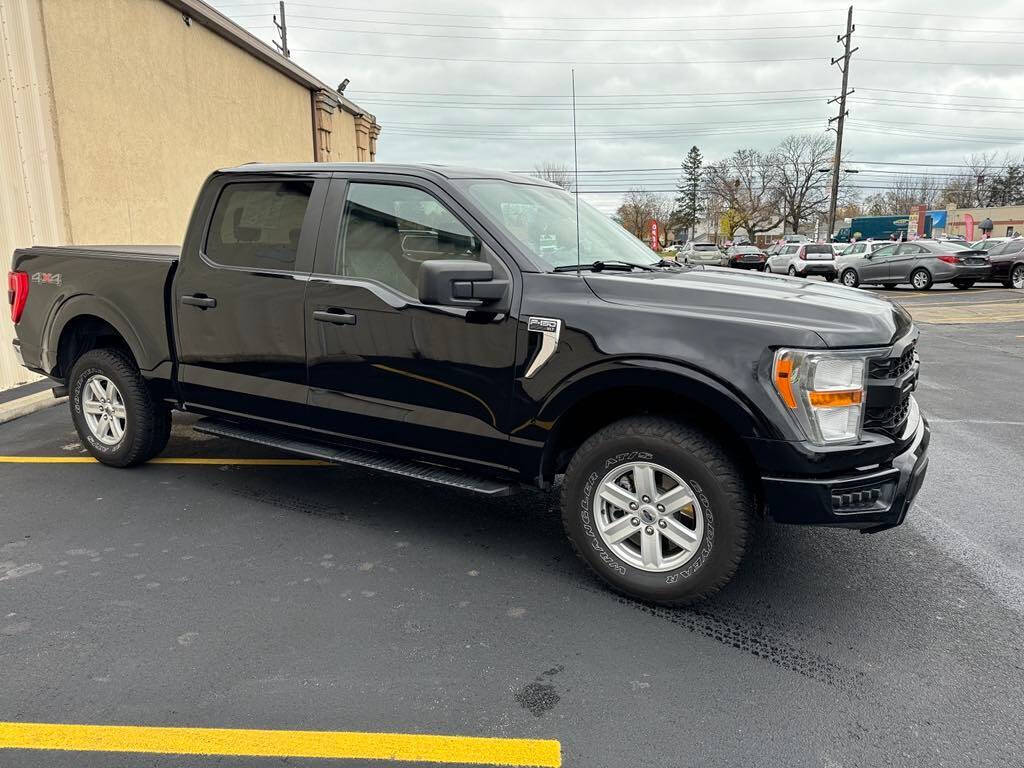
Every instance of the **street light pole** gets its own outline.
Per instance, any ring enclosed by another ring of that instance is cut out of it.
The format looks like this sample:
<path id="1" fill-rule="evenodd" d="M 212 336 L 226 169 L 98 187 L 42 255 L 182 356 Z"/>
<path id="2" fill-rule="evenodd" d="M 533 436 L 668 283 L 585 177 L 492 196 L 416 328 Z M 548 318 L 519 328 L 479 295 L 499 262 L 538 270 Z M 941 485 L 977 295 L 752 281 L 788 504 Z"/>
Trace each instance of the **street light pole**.
<path id="1" fill-rule="evenodd" d="M 839 64 L 842 74 L 842 87 L 840 96 L 831 99 L 828 103 L 839 102 L 839 112 L 837 116 L 829 119 L 829 125 L 836 121 L 836 131 L 837 135 L 833 160 L 832 172 L 831 195 L 828 222 L 829 229 L 828 234 L 830 240 L 835 230 L 835 223 L 837 204 L 842 146 L 845 117 L 847 116 L 846 103 L 847 95 L 853 91 L 848 91 L 848 80 L 850 59 L 856 48 L 851 49 L 852 35 L 855 28 L 852 21 L 853 5 L 848 10 L 846 34 L 842 36 L 837 36 L 837 42 L 844 43 L 844 56 L 830 60 L 832 65 Z"/>

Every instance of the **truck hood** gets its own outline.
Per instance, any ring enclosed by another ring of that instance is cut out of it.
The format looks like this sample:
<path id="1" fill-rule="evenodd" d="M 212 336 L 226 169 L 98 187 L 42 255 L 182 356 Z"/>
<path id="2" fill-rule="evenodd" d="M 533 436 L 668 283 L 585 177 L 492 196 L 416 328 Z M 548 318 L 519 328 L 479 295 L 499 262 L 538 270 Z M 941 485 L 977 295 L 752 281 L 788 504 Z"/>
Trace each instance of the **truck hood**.
<path id="1" fill-rule="evenodd" d="M 742 324 L 772 325 L 816 333 L 827 347 L 883 346 L 904 335 L 913 324 L 909 313 L 897 304 L 870 295 L 863 290 L 798 278 L 720 268 L 698 268 L 684 271 L 586 273 L 588 285 L 599 298 L 609 303 L 660 308 L 706 319 L 717 318 Z"/>

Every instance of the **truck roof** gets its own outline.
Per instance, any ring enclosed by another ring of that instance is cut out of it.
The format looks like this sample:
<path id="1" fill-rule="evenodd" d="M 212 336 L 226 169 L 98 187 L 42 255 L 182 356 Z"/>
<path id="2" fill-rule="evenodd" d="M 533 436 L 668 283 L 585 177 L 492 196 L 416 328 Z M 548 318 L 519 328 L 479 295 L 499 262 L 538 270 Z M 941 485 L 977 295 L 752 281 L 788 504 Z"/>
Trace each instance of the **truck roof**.
<path id="1" fill-rule="evenodd" d="M 491 179 L 550 187 L 558 186 L 536 177 L 495 170 L 433 164 L 340 163 L 323 162 L 317 163 L 258 163 L 254 162 L 235 167 L 220 169 L 224 173 L 277 173 L 323 171 L 331 171 L 351 173 L 376 173 L 408 175 L 432 178 L 457 179 Z"/>

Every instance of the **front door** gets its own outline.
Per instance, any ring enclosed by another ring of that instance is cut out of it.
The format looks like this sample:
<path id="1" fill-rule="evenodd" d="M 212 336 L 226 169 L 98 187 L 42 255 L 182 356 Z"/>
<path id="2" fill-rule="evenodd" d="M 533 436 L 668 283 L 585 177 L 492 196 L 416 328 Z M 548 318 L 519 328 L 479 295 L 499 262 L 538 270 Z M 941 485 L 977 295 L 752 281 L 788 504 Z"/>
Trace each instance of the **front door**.
<path id="1" fill-rule="evenodd" d="M 869 251 L 864 254 L 863 265 L 860 269 L 862 282 L 886 281 L 889 276 L 889 270 L 888 259 L 892 258 L 897 246 L 894 244 L 883 246 L 871 252 Z M 870 248 L 866 244 L 864 248 Z"/>
<path id="2" fill-rule="evenodd" d="M 199 410 L 254 417 L 281 423 L 301 423 L 306 412 L 306 379 L 304 301 L 306 280 L 312 268 L 321 213 L 330 178 L 226 174 L 209 182 L 198 205 L 195 220 L 210 223 L 188 235 L 174 282 L 175 339 L 179 362 L 178 375 L 182 400 Z"/>
<path id="3" fill-rule="evenodd" d="M 513 273 L 470 225 L 468 215 L 429 182 L 399 182 L 383 177 L 374 181 L 332 181 L 314 273 L 309 284 L 305 306 L 308 347 L 309 404 L 313 424 L 340 439 L 430 455 L 440 461 L 473 462 L 504 468 L 514 463 L 507 455 L 509 426 L 507 422 L 515 356 L 516 324 L 508 314 L 488 314 L 461 307 L 430 306 L 419 303 L 417 283 L 420 263 L 429 259 L 473 259 L 490 261 L 497 277 L 511 279 Z"/>

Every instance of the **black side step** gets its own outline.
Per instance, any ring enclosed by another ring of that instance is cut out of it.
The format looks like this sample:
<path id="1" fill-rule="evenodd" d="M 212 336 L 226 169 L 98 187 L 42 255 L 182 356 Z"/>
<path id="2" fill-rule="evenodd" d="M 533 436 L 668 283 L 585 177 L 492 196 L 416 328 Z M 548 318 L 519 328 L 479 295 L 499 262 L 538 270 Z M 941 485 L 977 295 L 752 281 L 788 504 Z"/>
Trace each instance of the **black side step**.
<path id="1" fill-rule="evenodd" d="M 261 432 L 252 428 L 211 418 L 205 418 L 195 423 L 194 428 L 198 432 L 256 443 L 305 456 L 335 463 L 352 465 L 399 475 L 419 480 L 448 486 L 493 497 L 508 496 L 512 494 L 512 487 L 498 480 L 477 476 L 447 468 L 415 462 L 382 457 L 372 453 L 352 449 L 332 447 Z"/>

